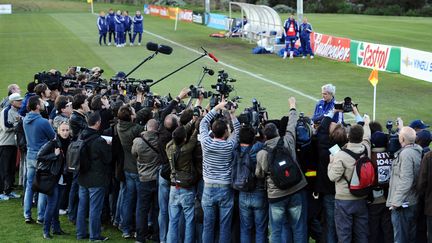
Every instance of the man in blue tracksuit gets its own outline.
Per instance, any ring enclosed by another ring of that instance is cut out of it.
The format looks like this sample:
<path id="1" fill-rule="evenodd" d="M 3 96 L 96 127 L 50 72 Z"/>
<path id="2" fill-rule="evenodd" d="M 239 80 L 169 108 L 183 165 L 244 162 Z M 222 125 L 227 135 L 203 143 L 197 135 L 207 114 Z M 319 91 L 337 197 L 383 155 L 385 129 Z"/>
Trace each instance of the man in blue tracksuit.
<path id="1" fill-rule="evenodd" d="M 292 59 L 294 55 L 295 43 L 298 38 L 299 32 L 298 25 L 296 21 L 295 20 L 293 15 L 291 15 L 284 23 L 284 30 L 285 40 L 286 46 L 283 58 L 285 59 L 287 56 L 289 51 L 290 55 L 290 59 Z"/>
<path id="2" fill-rule="evenodd" d="M 115 22 L 116 40 L 116 46 L 119 47 L 123 47 L 125 42 L 124 30 L 124 23 L 125 21 L 123 16 L 122 15 L 120 10 L 117 10 L 117 12 L 114 18 Z"/>
<path id="3" fill-rule="evenodd" d="M 126 40 L 126 36 L 130 37 L 129 38 L 130 45 L 132 45 L 132 35 L 131 31 L 132 21 L 131 17 L 129 15 L 128 11 L 124 11 L 123 14 L 124 19 L 125 19 L 124 23 L 125 29 L 125 34 L 124 32 L 125 38 L 125 42 Z"/>
<path id="4" fill-rule="evenodd" d="M 109 13 L 106 17 L 106 19 L 108 26 L 108 37 L 109 41 L 108 45 L 111 45 L 112 36 L 114 40 L 114 42 L 116 42 L 115 29 L 115 18 L 114 20 L 115 15 L 113 9 L 109 9 Z"/>
<path id="5" fill-rule="evenodd" d="M 311 59 L 315 58 L 311 48 L 310 41 L 310 34 L 311 34 L 313 30 L 311 25 L 308 21 L 306 17 L 303 18 L 303 22 L 300 26 L 300 40 L 303 53 L 303 58 L 304 60 L 309 53 Z"/>
<path id="6" fill-rule="evenodd" d="M 140 11 L 136 11 L 136 14 L 133 19 L 133 30 L 134 32 L 132 40 L 132 45 L 133 45 L 136 37 L 138 34 L 139 39 L 138 40 L 138 45 L 141 45 L 141 42 L 143 30 L 143 16 L 142 16 Z"/>
<path id="7" fill-rule="evenodd" d="M 99 32 L 99 45 L 102 45 L 102 38 L 103 40 L 105 45 L 107 45 L 106 40 L 106 36 L 108 31 L 108 27 L 107 20 L 105 16 L 105 12 L 101 11 L 97 20 L 97 25 Z"/>

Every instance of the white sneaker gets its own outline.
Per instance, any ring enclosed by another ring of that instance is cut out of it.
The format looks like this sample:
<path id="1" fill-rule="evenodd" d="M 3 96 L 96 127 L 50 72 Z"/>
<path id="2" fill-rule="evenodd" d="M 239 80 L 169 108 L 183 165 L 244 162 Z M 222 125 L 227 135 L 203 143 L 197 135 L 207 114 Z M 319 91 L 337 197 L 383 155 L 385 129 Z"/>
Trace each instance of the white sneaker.
<path id="1" fill-rule="evenodd" d="M 310 59 L 314 59 L 314 56 L 312 55 L 311 54 Z"/>
<path id="2" fill-rule="evenodd" d="M 111 44 L 111 42 L 109 42 L 108 45 L 109 47 Z"/>
<path id="3" fill-rule="evenodd" d="M 283 59 L 286 59 L 287 58 L 287 54 L 289 54 L 285 51 L 283 55 Z"/>
<path id="4" fill-rule="evenodd" d="M 135 44 L 131 43 L 130 42 L 130 46 L 133 46 Z"/>
<path id="5" fill-rule="evenodd" d="M 4 194 L 0 194 L 0 201 L 5 201 L 9 200 L 9 197 L 8 196 Z"/>
<path id="6" fill-rule="evenodd" d="M 290 51 L 290 59 L 293 59 L 294 56 L 292 55 L 294 54 L 293 51 Z"/>
<path id="7" fill-rule="evenodd" d="M 10 198 L 11 199 L 17 199 L 21 198 L 21 195 L 20 195 L 15 192 L 12 192 L 6 195 L 6 196 Z"/>
<path id="8" fill-rule="evenodd" d="M 306 59 L 306 56 L 302 56 L 302 59 Z"/>
<path id="9" fill-rule="evenodd" d="M 62 209 L 59 210 L 59 215 L 66 215 L 67 213 L 67 211 Z"/>
<path id="10" fill-rule="evenodd" d="M 141 46 L 141 43 L 138 43 L 139 46 Z"/>
<path id="11" fill-rule="evenodd" d="M 120 45 L 116 45 L 116 47 L 120 47 Z"/>

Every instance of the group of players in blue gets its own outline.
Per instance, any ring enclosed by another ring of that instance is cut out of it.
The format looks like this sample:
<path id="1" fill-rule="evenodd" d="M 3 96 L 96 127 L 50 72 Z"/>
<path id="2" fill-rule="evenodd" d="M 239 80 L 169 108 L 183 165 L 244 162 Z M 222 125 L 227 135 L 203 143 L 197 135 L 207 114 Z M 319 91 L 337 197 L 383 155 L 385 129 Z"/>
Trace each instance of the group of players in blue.
<path id="1" fill-rule="evenodd" d="M 109 9 L 108 15 L 105 15 L 105 12 L 101 11 L 97 20 L 97 25 L 99 32 L 99 45 L 102 45 L 102 40 L 105 45 L 111 45 L 112 38 L 114 40 L 116 47 L 124 47 L 126 44 L 126 38 L 128 35 L 130 45 L 133 46 L 134 45 L 136 36 L 138 35 L 138 45 L 142 45 L 141 44 L 143 29 L 143 17 L 140 11 L 136 11 L 135 15 L 132 19 L 129 15 L 128 11 L 123 11 L 118 10 L 114 13 L 113 9 Z M 107 44 L 106 39 L 108 34 L 108 44 Z M 133 36 L 132 33 L 132 24 L 133 26 Z"/>
<path id="2" fill-rule="evenodd" d="M 292 14 L 284 23 L 284 33 L 286 48 L 283 56 L 284 60 L 289 55 L 290 59 L 294 58 L 295 43 L 300 37 L 301 47 L 302 51 L 301 52 L 303 59 L 309 54 L 311 59 L 313 59 L 314 55 L 311 48 L 310 41 L 310 34 L 313 30 L 311 25 L 305 16 L 303 19 L 302 23 L 299 27 L 296 20 Z"/>

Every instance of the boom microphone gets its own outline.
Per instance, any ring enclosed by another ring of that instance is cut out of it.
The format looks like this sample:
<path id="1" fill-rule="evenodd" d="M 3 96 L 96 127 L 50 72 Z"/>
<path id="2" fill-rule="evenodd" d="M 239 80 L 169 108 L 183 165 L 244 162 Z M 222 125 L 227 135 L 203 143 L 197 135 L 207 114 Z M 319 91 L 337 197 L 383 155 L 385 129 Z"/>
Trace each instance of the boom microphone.
<path id="1" fill-rule="evenodd" d="M 157 51 L 164 54 L 169 55 L 172 53 L 173 49 L 169 46 L 163 45 L 159 45 L 157 49 Z"/>
<path id="2" fill-rule="evenodd" d="M 152 51 L 158 51 L 159 45 L 155 43 L 151 42 L 148 42 L 146 45 L 147 50 Z"/>
<path id="3" fill-rule="evenodd" d="M 214 60 L 216 62 L 218 62 L 218 60 L 212 53 L 208 53 L 208 56 Z"/>

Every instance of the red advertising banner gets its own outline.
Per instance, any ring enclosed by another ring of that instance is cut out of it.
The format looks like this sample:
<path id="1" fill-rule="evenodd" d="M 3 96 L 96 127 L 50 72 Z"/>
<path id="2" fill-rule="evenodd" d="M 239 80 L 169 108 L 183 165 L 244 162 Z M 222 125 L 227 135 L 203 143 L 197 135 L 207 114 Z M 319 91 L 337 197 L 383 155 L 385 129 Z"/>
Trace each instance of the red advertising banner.
<path id="1" fill-rule="evenodd" d="M 180 9 L 179 16 L 180 20 L 187 22 L 192 22 L 193 20 L 193 12 L 192 10 L 188 10 L 182 9 L 181 11 Z"/>
<path id="2" fill-rule="evenodd" d="M 150 15 L 153 16 L 159 16 L 160 12 L 160 8 L 159 6 L 151 5 L 149 7 L 150 11 Z"/>
<path id="3" fill-rule="evenodd" d="M 316 56 L 317 55 L 339 61 L 346 62 L 350 62 L 350 45 L 351 39 L 336 37 L 315 32 L 311 32 L 311 47 Z"/>
<path id="4" fill-rule="evenodd" d="M 168 8 L 160 6 L 159 8 L 160 8 L 159 16 L 162 18 L 169 18 L 169 13 Z"/>

